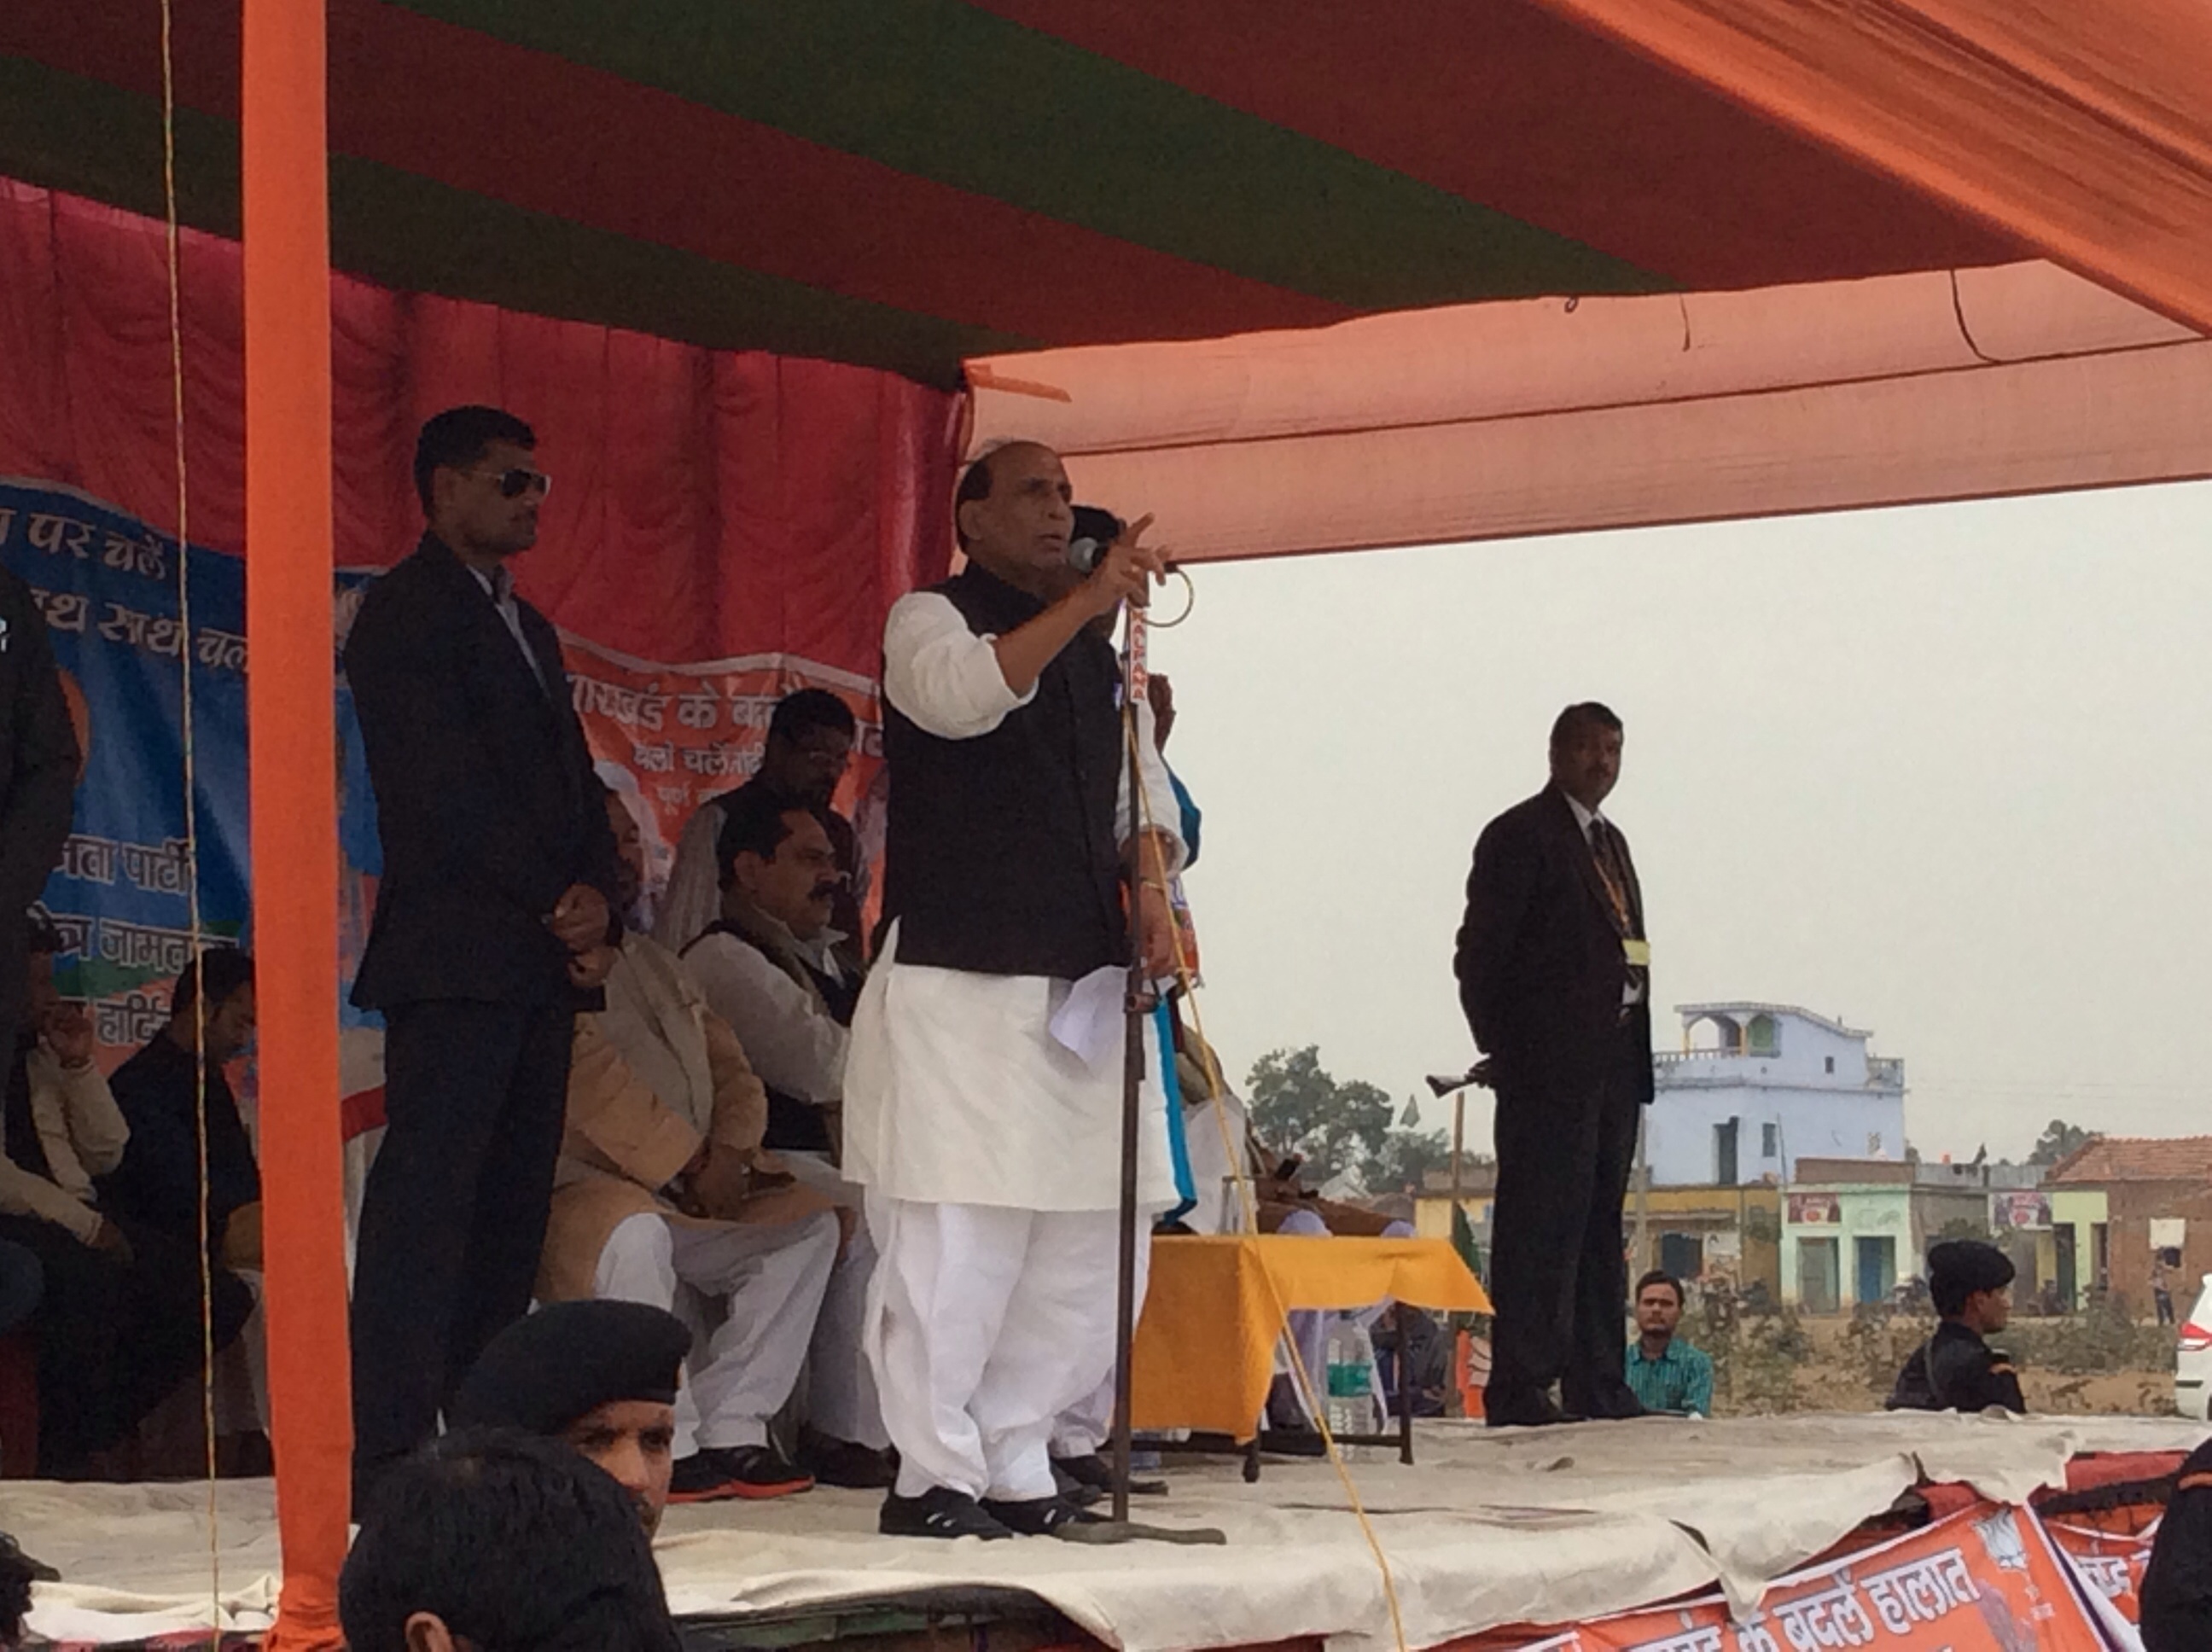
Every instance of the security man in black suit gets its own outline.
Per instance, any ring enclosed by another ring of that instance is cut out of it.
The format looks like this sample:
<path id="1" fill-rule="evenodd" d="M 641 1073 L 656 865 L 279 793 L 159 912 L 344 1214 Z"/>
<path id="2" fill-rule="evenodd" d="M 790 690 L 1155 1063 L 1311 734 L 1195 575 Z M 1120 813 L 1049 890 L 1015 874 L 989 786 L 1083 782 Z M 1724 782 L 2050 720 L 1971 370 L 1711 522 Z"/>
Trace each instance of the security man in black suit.
<path id="1" fill-rule="evenodd" d="M 1497 1313 L 1485 1414 L 1491 1425 L 1545 1424 L 1569 1416 L 1620 1418 L 1643 1411 L 1624 1378 L 1626 1269 L 1621 1208 L 1632 1168 L 1640 1107 L 1652 1098 L 1648 951 L 1640 890 L 1625 838 L 1599 811 L 1620 774 L 1623 725 L 1606 706 L 1587 701 L 1562 711 L 1551 732 L 1549 786 L 1488 823 L 1477 843 L 1455 965 L 1462 1000 L 1497 1100 L 1494 1130 L 1498 1166 L 1491 1291 Z"/>
<path id="2" fill-rule="evenodd" d="M 544 1236 L 563 1121 L 574 1013 L 593 1006 L 611 954 L 617 857 L 600 789 L 570 698 L 556 632 L 514 592 L 506 560 L 532 545 L 549 478 L 531 465 L 535 437 L 527 424 L 496 409 L 461 406 L 422 426 L 414 471 L 428 528 L 414 553 L 374 584 L 365 596 L 344 651 L 377 804 L 385 868 L 354 1000 L 386 1016 L 386 1137 L 368 1181 L 361 1219 L 352 1313 L 356 1502 L 386 1467 L 434 1434 L 438 1416 L 492 1336 L 526 1311 Z"/>
<path id="3" fill-rule="evenodd" d="M 2197 1652 L 2212 1644 L 2212 1441 L 2198 1446 L 2182 1465 L 2159 1528 L 2140 1592 L 2141 1635 L 2144 1652 Z"/>

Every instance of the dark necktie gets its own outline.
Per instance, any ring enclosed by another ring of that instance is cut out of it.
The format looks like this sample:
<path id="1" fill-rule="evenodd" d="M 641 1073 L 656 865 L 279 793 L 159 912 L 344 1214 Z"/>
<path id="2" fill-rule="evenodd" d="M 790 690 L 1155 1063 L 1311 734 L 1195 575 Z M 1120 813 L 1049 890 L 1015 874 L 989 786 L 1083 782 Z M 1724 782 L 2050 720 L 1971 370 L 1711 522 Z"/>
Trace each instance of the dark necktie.
<path id="1" fill-rule="evenodd" d="M 1620 931 L 1625 937 L 1642 938 L 1630 897 L 1631 887 L 1626 857 L 1617 835 L 1601 817 L 1593 817 L 1589 828 L 1589 839 L 1593 855 L 1620 920 Z M 1640 965 L 1626 965 L 1628 982 L 1640 996 L 1648 982 L 1648 969 Z"/>

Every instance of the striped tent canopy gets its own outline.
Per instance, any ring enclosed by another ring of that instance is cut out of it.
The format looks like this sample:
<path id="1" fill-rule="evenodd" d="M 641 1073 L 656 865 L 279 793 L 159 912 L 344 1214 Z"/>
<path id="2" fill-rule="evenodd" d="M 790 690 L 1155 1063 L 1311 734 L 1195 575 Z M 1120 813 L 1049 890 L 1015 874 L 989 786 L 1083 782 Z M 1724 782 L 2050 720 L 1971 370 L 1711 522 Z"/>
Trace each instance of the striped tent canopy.
<path id="1" fill-rule="evenodd" d="M 2004 263 L 2033 254 L 2030 243 L 1792 131 L 1638 49 L 1528 0 L 331 0 L 330 125 L 334 264 L 382 283 L 708 344 L 831 358 L 953 384 L 965 358 L 1045 349 L 1316 326 L 1379 312 L 1545 295 L 1618 295 L 1735 289 Z M 12 0 L 0 9 L 0 173 L 151 213 L 161 202 L 159 34 L 153 7 Z M 228 236 L 238 233 L 239 9 L 235 0 L 174 0 L 179 185 L 186 222 Z"/>

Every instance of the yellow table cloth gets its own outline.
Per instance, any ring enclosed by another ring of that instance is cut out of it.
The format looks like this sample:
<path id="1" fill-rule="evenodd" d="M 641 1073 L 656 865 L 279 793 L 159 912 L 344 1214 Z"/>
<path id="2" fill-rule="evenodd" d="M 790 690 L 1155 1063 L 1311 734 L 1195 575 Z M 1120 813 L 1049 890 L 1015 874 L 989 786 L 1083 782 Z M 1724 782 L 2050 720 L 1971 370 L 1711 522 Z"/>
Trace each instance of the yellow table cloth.
<path id="1" fill-rule="evenodd" d="M 1491 1304 L 1484 1288 L 1446 1241 L 1263 1235 L 1159 1237 L 1152 1243 L 1150 1281 L 1133 1352 L 1133 1426 L 1139 1430 L 1193 1429 L 1249 1439 L 1257 1424 L 1273 1371 L 1274 1351 L 1291 1309 L 1358 1309 L 1389 1298 L 1433 1310 L 1490 1312 Z"/>

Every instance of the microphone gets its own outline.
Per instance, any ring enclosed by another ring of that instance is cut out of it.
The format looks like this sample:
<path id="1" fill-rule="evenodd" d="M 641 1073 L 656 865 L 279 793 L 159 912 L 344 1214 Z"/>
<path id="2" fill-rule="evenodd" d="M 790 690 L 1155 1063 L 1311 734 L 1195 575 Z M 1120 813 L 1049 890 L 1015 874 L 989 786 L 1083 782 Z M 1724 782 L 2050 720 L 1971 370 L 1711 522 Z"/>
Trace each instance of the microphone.
<path id="1" fill-rule="evenodd" d="M 1073 523 L 1067 550 L 1068 563 L 1079 573 L 1088 576 L 1108 550 L 1125 531 L 1125 525 L 1112 513 L 1101 507 L 1079 504 L 1073 507 Z"/>

